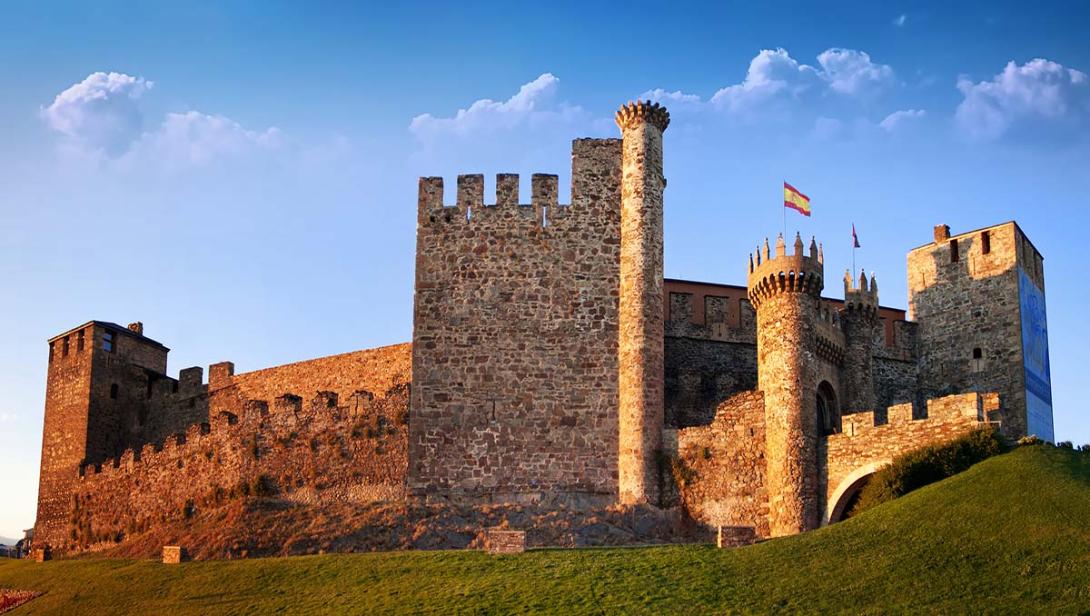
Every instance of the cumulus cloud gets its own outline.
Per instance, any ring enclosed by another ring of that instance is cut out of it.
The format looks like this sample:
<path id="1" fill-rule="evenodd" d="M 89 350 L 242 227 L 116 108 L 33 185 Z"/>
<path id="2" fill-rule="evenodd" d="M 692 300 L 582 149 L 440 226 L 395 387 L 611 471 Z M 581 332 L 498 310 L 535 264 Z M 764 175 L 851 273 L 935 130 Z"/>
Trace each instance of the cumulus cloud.
<path id="1" fill-rule="evenodd" d="M 824 51 L 817 57 L 818 65 L 814 66 L 798 62 L 783 48 L 761 50 L 751 61 L 742 82 L 720 88 L 705 103 L 699 95 L 677 91 L 670 91 L 660 88 L 644 92 L 641 97 L 668 103 L 672 102 L 695 107 L 702 105 L 732 113 L 742 113 L 755 110 L 774 100 L 800 98 L 807 93 L 824 94 L 831 92 L 851 97 L 860 97 L 870 95 L 895 82 L 893 68 L 873 62 L 867 53 L 856 50 L 833 48 Z"/>
<path id="2" fill-rule="evenodd" d="M 745 79 L 741 83 L 724 87 L 717 91 L 709 101 L 712 105 L 732 111 L 739 111 L 782 93 L 795 96 L 812 87 L 820 82 L 820 75 L 813 67 L 797 62 L 782 47 L 775 50 L 762 50 L 751 60 Z"/>
<path id="3" fill-rule="evenodd" d="M 896 111 L 886 116 L 879 124 L 880 127 L 888 132 L 893 132 L 912 120 L 924 117 L 927 113 L 923 110 L 915 109 L 908 109 Z"/>
<path id="4" fill-rule="evenodd" d="M 229 118 L 192 111 L 167 114 L 159 125 L 148 131 L 144 130 L 145 120 L 140 104 L 141 97 L 151 89 L 153 83 L 142 78 L 114 72 L 96 72 L 57 95 L 52 104 L 41 109 L 41 117 L 47 126 L 60 134 L 81 153 L 96 157 L 101 155 L 125 165 L 140 163 L 166 163 L 172 166 L 207 164 L 214 160 L 276 149 L 282 144 L 282 134 L 274 126 L 261 131 L 249 130 Z"/>
<path id="5" fill-rule="evenodd" d="M 555 96 L 559 82 L 558 78 L 550 73 L 544 73 L 532 81 L 521 86 L 517 92 L 505 101 L 496 101 L 489 99 L 480 99 L 464 109 L 459 109 L 452 117 L 437 117 L 427 112 L 412 118 L 409 128 L 410 132 L 422 142 L 428 142 L 443 136 L 466 136 L 512 129 L 518 127 L 534 128 L 559 121 L 571 120 L 583 113 L 579 108 L 555 102 Z"/>
<path id="6" fill-rule="evenodd" d="M 957 86 L 964 98 L 956 110 L 956 120 L 961 129 L 971 137 L 983 140 L 997 139 L 1017 124 L 1036 120 L 1051 123 L 1083 123 L 1090 114 L 1090 87 L 1086 74 L 1045 59 L 1038 58 L 1019 66 L 1013 61 L 1008 62 L 1004 70 L 991 80 L 974 83 L 966 77 L 959 78 Z"/>
<path id="7" fill-rule="evenodd" d="M 817 60 L 822 68 L 821 74 L 832 90 L 849 95 L 858 95 L 877 91 L 883 87 L 894 83 L 894 75 L 891 66 L 874 63 L 866 52 L 848 49 L 832 48 L 820 53 Z"/>
<path id="8" fill-rule="evenodd" d="M 143 115 L 136 101 L 152 87 L 153 83 L 142 78 L 114 72 L 95 72 L 79 83 L 73 85 L 57 95 L 51 105 L 41 110 L 41 116 L 47 125 L 82 147 L 116 156 L 125 152 L 131 143 L 141 135 L 143 130 Z"/>

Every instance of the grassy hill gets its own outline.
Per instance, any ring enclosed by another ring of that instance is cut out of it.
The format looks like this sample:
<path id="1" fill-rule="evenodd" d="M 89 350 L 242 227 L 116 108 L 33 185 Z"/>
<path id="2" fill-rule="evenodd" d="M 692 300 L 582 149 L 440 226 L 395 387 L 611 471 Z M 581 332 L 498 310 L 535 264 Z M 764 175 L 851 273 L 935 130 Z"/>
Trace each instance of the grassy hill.
<path id="1" fill-rule="evenodd" d="M 386 553 L 198 562 L 169 567 L 152 561 L 76 560 L 45 563 L 0 562 L 0 587 L 44 590 L 48 593 L 14 613 L 148 613 L 193 614 L 289 611 L 339 613 L 563 612 L 568 613 L 850 612 L 855 613 L 1077 613 L 1090 610 L 1090 455 L 1037 445 L 992 458 L 961 474 L 865 512 L 845 522 L 815 532 L 735 550 L 698 546 L 531 551 L 521 556 L 493 557 L 471 551 Z"/>

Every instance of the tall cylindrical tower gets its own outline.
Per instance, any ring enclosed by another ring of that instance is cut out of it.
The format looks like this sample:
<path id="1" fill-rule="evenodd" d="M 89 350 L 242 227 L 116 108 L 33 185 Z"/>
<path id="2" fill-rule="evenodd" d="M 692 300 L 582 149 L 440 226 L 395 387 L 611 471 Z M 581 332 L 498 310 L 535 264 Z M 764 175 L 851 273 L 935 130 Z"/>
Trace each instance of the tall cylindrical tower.
<path id="1" fill-rule="evenodd" d="M 845 350 L 842 382 L 844 391 L 844 401 L 841 406 L 844 413 L 873 410 L 875 406 L 875 394 L 873 372 L 873 342 L 879 327 L 877 282 L 872 274 L 869 286 L 865 274 L 861 272 L 857 287 L 853 282 L 852 275 L 846 271 L 844 283 L 845 304 L 840 316 L 841 325 L 845 338 Z"/>
<path id="2" fill-rule="evenodd" d="M 823 282 L 823 265 L 816 245 L 812 243 L 809 256 L 804 255 L 802 239 L 796 236 L 793 255 L 787 256 L 783 236 L 777 240 L 774 256 L 769 254 L 768 240 L 754 259 L 751 255 L 748 280 L 748 296 L 757 313 L 758 387 L 764 394 L 766 433 L 766 484 L 768 493 L 770 532 L 772 536 L 790 535 L 816 528 L 819 523 L 819 504 L 817 468 L 817 443 L 819 436 L 815 360 L 815 327 Z"/>
<path id="3" fill-rule="evenodd" d="M 662 136 L 669 123 L 669 114 L 663 106 L 646 101 L 622 105 L 615 119 L 622 132 L 622 179 L 618 357 L 619 361 L 618 388 L 619 406 L 618 483 L 619 499 L 623 504 L 658 503 L 660 481 L 656 455 L 661 446 L 661 436 L 664 420 L 663 383 L 664 364 L 663 253 L 663 192 L 664 186 Z"/>

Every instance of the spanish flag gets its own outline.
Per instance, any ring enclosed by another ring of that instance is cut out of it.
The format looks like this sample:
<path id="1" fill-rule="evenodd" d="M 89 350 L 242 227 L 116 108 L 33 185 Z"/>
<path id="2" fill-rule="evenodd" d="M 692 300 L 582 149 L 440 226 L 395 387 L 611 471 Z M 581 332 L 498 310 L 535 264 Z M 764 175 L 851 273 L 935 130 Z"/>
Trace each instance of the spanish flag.
<path id="1" fill-rule="evenodd" d="M 785 208 L 793 209 L 808 217 L 812 214 L 809 203 L 810 199 L 805 195 L 785 181 L 784 184 L 784 204 Z"/>

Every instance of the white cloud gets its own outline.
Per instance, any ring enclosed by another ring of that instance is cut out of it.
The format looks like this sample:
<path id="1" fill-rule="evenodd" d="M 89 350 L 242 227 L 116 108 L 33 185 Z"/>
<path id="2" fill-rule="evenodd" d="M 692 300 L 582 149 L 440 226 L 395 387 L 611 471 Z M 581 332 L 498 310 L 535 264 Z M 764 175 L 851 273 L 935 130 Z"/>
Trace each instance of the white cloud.
<path id="1" fill-rule="evenodd" d="M 133 148 L 130 157 L 141 157 L 174 164 L 204 165 L 221 158 L 244 156 L 256 151 L 274 150 L 282 145 L 282 134 L 275 126 L 262 131 L 250 131 L 228 118 L 217 115 L 209 115 L 194 111 L 182 113 L 168 113 L 160 127 L 154 132 L 146 134 Z"/>
<path id="2" fill-rule="evenodd" d="M 705 104 L 699 95 L 659 88 L 645 92 L 641 97 L 666 103 L 678 103 L 690 107 L 706 106 L 732 113 L 743 113 L 760 109 L 773 100 L 782 99 L 797 99 L 808 93 L 821 94 L 832 92 L 851 97 L 861 97 L 870 95 L 895 82 L 893 68 L 873 62 L 867 53 L 855 50 L 834 48 L 822 52 L 818 57 L 818 67 L 798 62 L 783 48 L 761 50 L 751 61 L 743 82 L 719 88 Z"/>
<path id="3" fill-rule="evenodd" d="M 820 82 L 820 77 L 813 67 L 797 62 L 782 47 L 775 50 L 762 50 L 751 60 L 745 79 L 741 83 L 724 87 L 717 91 L 709 101 L 712 105 L 732 111 L 740 111 L 769 99 L 781 93 L 796 96 Z"/>
<path id="4" fill-rule="evenodd" d="M 927 114 L 924 110 L 914 109 L 896 111 L 886 116 L 879 124 L 880 127 L 888 132 L 893 132 L 902 126 L 907 122 L 923 117 Z"/>
<path id="5" fill-rule="evenodd" d="M 894 75 L 891 66 L 874 63 L 866 52 L 848 49 L 833 48 L 822 52 L 817 58 L 823 70 L 821 74 L 832 90 L 849 95 L 859 95 L 874 92 L 894 82 Z"/>
<path id="6" fill-rule="evenodd" d="M 51 105 L 41 110 L 41 116 L 49 127 L 61 133 L 82 147 L 103 152 L 110 156 L 117 156 L 125 152 L 133 141 L 141 135 L 143 128 L 143 115 L 136 102 L 154 84 L 141 78 L 114 72 L 95 72 L 79 83 L 73 85 L 57 95 Z"/>
<path id="7" fill-rule="evenodd" d="M 902 13 L 893 20 L 893 24 L 897 27 L 903 27 L 907 20 L 907 14 Z"/>
<path id="8" fill-rule="evenodd" d="M 989 81 L 974 83 L 966 77 L 960 77 L 956 85 L 965 97 L 956 110 L 956 120 L 961 129 L 971 137 L 982 140 L 997 139 L 1018 123 L 1035 120 L 1082 123 L 1090 114 L 1090 87 L 1086 74 L 1051 61 L 1038 58 L 1019 66 L 1014 61 L 1008 62 L 1004 70 Z"/>
<path id="9" fill-rule="evenodd" d="M 275 150 L 283 143 L 281 132 L 274 126 L 258 132 L 249 130 L 229 118 L 192 111 L 166 114 L 159 126 L 148 132 L 144 131 L 144 115 L 138 101 L 153 85 L 151 81 L 120 73 L 96 72 L 57 95 L 51 105 L 41 110 L 41 116 L 46 125 L 65 136 L 66 142 L 76 154 L 94 159 L 104 156 L 122 165 L 154 164 L 171 166 L 202 165 L 222 158 L 245 156 L 255 152 Z"/>
<path id="10" fill-rule="evenodd" d="M 12 413 L 4 412 L 0 412 L 0 423 L 6 423 L 13 422 L 17 419 L 17 415 Z"/>
<path id="11" fill-rule="evenodd" d="M 418 115 L 411 120 L 409 129 L 421 142 L 428 142 L 443 136 L 465 136 L 511 129 L 522 126 L 534 128 L 560 121 L 570 121 L 583 114 L 582 109 L 553 101 L 560 80 L 551 73 L 544 73 L 532 81 L 521 86 L 519 91 L 505 101 L 497 101 L 481 98 L 465 109 L 459 109 L 453 117 L 437 117 L 429 113 Z"/>

